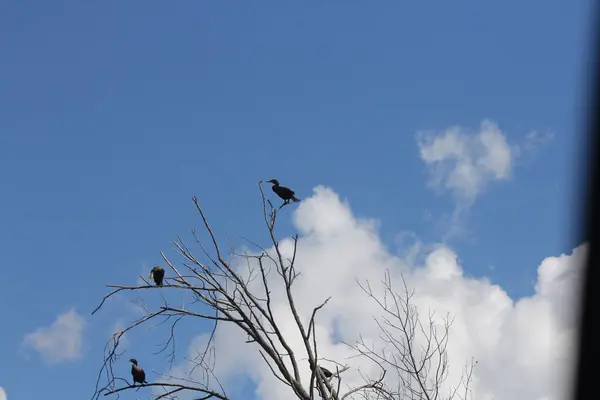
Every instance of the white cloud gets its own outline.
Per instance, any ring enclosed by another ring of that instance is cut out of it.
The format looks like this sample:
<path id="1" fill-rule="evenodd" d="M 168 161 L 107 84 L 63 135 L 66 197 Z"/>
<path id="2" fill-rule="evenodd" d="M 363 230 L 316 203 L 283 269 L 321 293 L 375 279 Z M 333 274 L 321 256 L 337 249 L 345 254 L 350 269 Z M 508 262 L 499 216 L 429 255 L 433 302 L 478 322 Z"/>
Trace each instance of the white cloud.
<path id="1" fill-rule="evenodd" d="M 50 364 L 54 364 L 70 360 L 78 359 L 82 355 L 83 339 L 83 334 L 85 323 L 84 319 L 73 309 L 57 316 L 56 320 L 49 327 L 42 327 L 31 333 L 26 334 L 22 343 L 25 347 L 33 349 L 38 352 L 44 361 Z"/>
<path id="2" fill-rule="evenodd" d="M 426 132 L 417 133 L 417 142 L 419 147 L 421 159 L 428 165 L 430 174 L 430 186 L 437 188 L 444 188 L 452 191 L 458 199 L 472 201 L 481 193 L 487 183 L 494 180 L 503 180 L 509 178 L 512 164 L 512 153 L 505 136 L 494 122 L 485 119 L 481 124 L 478 132 L 472 133 L 458 126 L 452 127 L 440 133 Z"/>
<path id="3" fill-rule="evenodd" d="M 5 390 L 1 387 L 0 388 L 0 400 L 7 400 L 7 395 Z"/>
<path id="4" fill-rule="evenodd" d="M 548 132 L 530 131 L 522 138 L 511 144 L 495 122 L 483 119 L 478 130 L 474 131 L 460 126 L 454 126 L 440 132 L 430 131 L 417 132 L 416 138 L 421 158 L 427 166 L 429 177 L 428 186 L 441 193 L 448 191 L 454 196 L 455 208 L 451 215 L 438 218 L 446 240 L 452 236 L 463 233 L 466 229 L 464 218 L 478 197 L 483 193 L 490 182 L 508 180 L 517 166 L 527 160 L 531 161 L 531 156 L 539 149 L 549 144 L 553 139 L 554 135 Z"/>
<path id="5" fill-rule="evenodd" d="M 304 200 L 292 214 L 294 223 L 301 236 L 296 268 L 303 273 L 294 285 L 295 301 L 306 324 L 313 308 L 331 294 L 332 299 L 318 316 L 317 332 L 320 356 L 358 367 L 364 372 L 376 374 L 370 363 L 360 359 L 346 359 L 353 353 L 344 345 L 333 339 L 333 330 L 344 340 L 353 342 L 360 334 L 368 341 L 381 346 L 381 341 L 371 316 L 381 315 L 380 309 L 361 291 L 356 282 L 357 277 L 369 279 L 375 290 L 388 268 L 396 287 L 400 286 L 399 277 L 403 273 L 409 286 L 417 291 L 413 300 L 423 315 L 434 309 L 438 316 L 450 312 L 456 316 L 451 332 L 449 349 L 450 373 L 447 383 L 456 383 L 466 362 L 473 357 L 479 362 L 474 372 L 473 398 L 485 400 L 557 400 L 565 398 L 569 377 L 576 328 L 573 317 L 574 299 L 587 244 L 579 246 L 572 254 L 546 258 L 539 267 L 535 295 L 517 300 L 511 299 L 503 289 L 484 278 L 478 279 L 466 277 L 454 251 L 445 245 L 413 246 L 421 251 L 426 248 L 425 257 L 414 257 L 414 250 L 401 257 L 391 254 L 377 234 L 373 221 L 355 219 L 349 207 L 330 189 L 317 186 L 314 196 Z M 216 337 L 216 375 L 235 386 L 231 380 L 238 374 L 248 375 L 257 385 L 257 395 L 264 400 L 289 398 L 289 389 L 276 380 L 257 352 L 254 344 L 245 344 L 246 337 L 233 325 L 221 324 Z M 306 357 L 296 326 L 287 308 L 284 293 L 276 273 L 270 275 L 274 311 L 283 331 L 299 358 Z M 484 151 L 480 157 L 470 158 L 472 164 L 483 164 L 497 176 L 506 176 L 509 170 L 506 153 L 490 155 Z M 438 148 L 464 149 L 452 134 L 446 140 L 455 144 L 435 147 L 425 156 L 434 159 L 447 151 Z M 495 136 L 494 129 L 488 125 L 480 143 L 505 143 Z M 190 356 L 194 356 L 208 336 L 200 335 L 190 346 Z M 358 372 L 348 371 L 344 378 L 345 383 L 360 383 Z M 286 253 L 291 251 L 291 242 L 287 238 L 279 243 Z M 304 369 L 303 382 L 309 377 L 308 365 L 301 365 Z M 181 373 L 187 368 L 182 363 L 173 373 Z M 284 218 L 289 209 L 283 209 L 279 218 Z"/>
<path id="6" fill-rule="evenodd" d="M 524 139 L 522 143 L 516 147 L 519 153 L 523 151 L 533 152 L 549 144 L 554 138 L 554 134 L 550 132 L 546 132 L 542 133 L 534 130 L 526 134 Z"/>

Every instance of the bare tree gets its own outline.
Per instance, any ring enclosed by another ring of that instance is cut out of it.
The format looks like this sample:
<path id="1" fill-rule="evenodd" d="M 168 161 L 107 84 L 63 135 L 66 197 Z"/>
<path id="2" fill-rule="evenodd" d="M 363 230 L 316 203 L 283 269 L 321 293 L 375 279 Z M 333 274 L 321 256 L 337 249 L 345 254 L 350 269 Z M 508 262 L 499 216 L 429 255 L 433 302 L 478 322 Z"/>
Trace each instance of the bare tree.
<path id="1" fill-rule="evenodd" d="M 385 374 L 384 369 L 378 379 L 368 381 L 358 387 L 349 388 L 346 394 L 340 393 L 343 373 L 349 366 L 339 365 L 333 374 L 318 365 L 318 348 L 315 336 L 315 321 L 318 311 L 328 303 L 329 297 L 315 306 L 307 323 L 303 322 L 294 300 L 292 288 L 299 275 L 295 266 L 298 242 L 298 236 L 293 236 L 293 248 L 291 252 L 283 252 L 275 233 L 276 217 L 286 204 L 276 208 L 266 198 L 260 181 L 259 186 L 263 207 L 263 215 L 272 247 L 271 251 L 251 241 L 248 242 L 257 249 L 255 254 L 236 254 L 233 250 L 225 254 L 207 220 L 206 216 L 195 196 L 193 201 L 200 216 L 210 244 L 210 250 L 205 247 L 196 232 L 192 230 L 194 239 L 203 257 L 196 257 L 180 237 L 172 244 L 182 258 L 181 264 L 176 266 L 162 251 L 161 256 L 168 267 L 164 285 L 160 290 L 174 290 L 185 294 L 193 307 L 175 306 L 162 296 L 162 305 L 155 309 L 143 304 L 144 315 L 112 336 L 105 346 L 105 356 L 99 373 L 93 398 L 97 399 L 101 395 L 118 394 L 123 391 L 148 386 L 161 388 L 155 399 L 170 398 L 183 391 L 196 392 L 200 399 L 211 399 L 230 400 L 214 371 L 214 340 L 218 325 L 224 323 L 233 324 L 248 336 L 248 342 L 257 345 L 261 357 L 278 380 L 289 387 L 291 395 L 303 400 L 312 400 L 318 396 L 324 399 L 339 400 L 357 393 L 381 391 Z M 189 361 L 195 366 L 191 370 L 201 369 L 203 378 L 177 377 L 164 373 L 159 381 L 135 385 L 126 378 L 115 375 L 115 365 L 123 354 L 119 347 L 120 341 L 125 333 L 157 320 L 161 323 L 171 322 L 170 334 L 162 350 L 168 352 L 170 367 L 175 356 L 175 328 L 182 318 L 207 320 L 213 323 L 212 332 L 204 350 Z M 283 293 L 303 343 L 303 354 L 296 354 L 284 335 L 272 309 L 272 290 L 269 276 L 274 271 L 278 276 L 279 288 Z M 157 290 L 156 286 L 149 283 L 142 277 L 146 284 L 137 286 L 117 285 L 107 285 L 114 290 L 106 295 L 93 314 L 101 308 L 107 299 L 122 291 Z M 299 360 L 308 358 L 312 373 L 308 383 L 302 381 Z M 233 266 L 243 260 L 248 267 L 243 275 Z"/>
<path id="2" fill-rule="evenodd" d="M 441 324 L 437 324 L 434 313 L 430 313 L 425 324 L 422 320 L 415 305 L 411 301 L 415 290 L 410 291 L 402 275 L 402 292 L 395 292 L 389 271 L 386 272 L 383 282 L 383 297 L 375 295 L 368 281 L 359 285 L 368 296 L 378 304 L 383 313 L 382 318 L 375 318 L 383 345 L 379 348 L 367 343 L 361 336 L 356 343 L 349 344 L 359 355 L 367 358 L 381 366 L 384 370 L 393 371 L 390 375 L 396 378 L 393 387 L 384 381 L 377 398 L 391 399 L 446 400 L 458 399 L 465 400 L 470 397 L 470 387 L 473 371 L 477 362 L 473 360 L 465 366 L 459 381 L 454 385 L 443 386 L 449 374 L 449 364 L 447 347 L 453 318 L 446 314 Z"/>
<path id="3" fill-rule="evenodd" d="M 403 293 L 394 292 L 389 272 L 384 281 L 385 294 L 383 300 L 374 295 L 368 282 L 360 287 L 381 306 L 384 316 L 382 320 L 376 319 L 385 348 L 378 349 L 368 345 L 362 339 L 349 345 L 358 357 L 364 357 L 376 363 L 381 372 L 376 378 L 361 375 L 364 381 L 355 386 L 342 385 L 342 374 L 351 367 L 334 361 L 335 372 L 320 367 L 315 327 L 318 312 L 328 303 L 330 297 L 315 305 L 307 321 L 303 321 L 293 296 L 294 283 L 301 274 L 295 269 L 299 238 L 293 236 L 291 249 L 282 249 L 275 233 L 277 215 L 287 204 L 276 207 L 265 197 L 261 181 L 259 185 L 263 208 L 263 216 L 270 242 L 269 249 L 246 239 L 257 251 L 238 254 L 232 249 L 225 254 L 197 199 L 193 201 L 202 221 L 209 246 L 205 246 L 196 231 L 191 232 L 202 256 L 196 257 L 180 237 L 172 244 L 182 260 L 177 265 L 161 252 L 167 271 L 163 286 L 158 287 L 141 278 L 145 284 L 136 286 L 108 285 L 111 289 L 92 314 L 101 309 L 107 299 L 123 291 L 160 290 L 161 305 L 153 308 L 144 303 L 140 304 L 143 314 L 140 318 L 114 334 L 107 343 L 93 398 L 110 395 L 147 386 L 159 388 L 154 399 L 174 398 L 183 392 L 195 392 L 199 399 L 231 400 L 215 373 L 215 337 L 219 324 L 232 324 L 247 336 L 247 343 L 255 348 L 274 376 L 290 389 L 290 396 L 304 400 L 319 398 L 330 400 L 342 400 L 355 398 L 396 400 L 403 399 L 438 400 L 448 372 L 447 345 L 451 321 L 447 320 L 439 333 L 431 315 L 428 326 L 422 324 L 405 283 Z M 116 374 L 115 366 L 123 354 L 120 346 L 124 333 L 155 323 L 171 323 L 168 336 L 160 351 L 167 354 L 168 366 L 156 381 L 147 376 L 148 383 L 135 385 L 127 379 Z M 211 321 L 212 329 L 204 348 L 194 357 L 187 359 L 192 367 L 187 376 L 171 376 L 175 355 L 176 326 L 184 319 Z M 294 351 L 273 311 L 274 292 L 280 294 L 292 316 L 303 344 L 299 355 Z M 464 377 L 446 399 L 458 396 L 466 400 L 473 368 L 473 364 L 465 372 Z M 178 307 L 168 300 L 164 290 L 182 294 L 186 302 Z M 311 373 L 307 383 L 301 378 L 305 370 L 300 360 L 308 360 Z M 417 334 L 424 339 L 417 343 Z"/>

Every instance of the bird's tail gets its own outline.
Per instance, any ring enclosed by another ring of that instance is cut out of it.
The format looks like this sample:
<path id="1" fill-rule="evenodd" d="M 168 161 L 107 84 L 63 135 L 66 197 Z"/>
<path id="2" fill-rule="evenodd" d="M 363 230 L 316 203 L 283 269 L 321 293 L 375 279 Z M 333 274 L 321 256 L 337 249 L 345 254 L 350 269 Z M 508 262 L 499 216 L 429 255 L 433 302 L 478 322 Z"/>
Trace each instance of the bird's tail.
<path id="1" fill-rule="evenodd" d="M 292 196 L 292 201 L 295 202 L 300 202 L 300 198 L 299 200 L 296 196 Z"/>

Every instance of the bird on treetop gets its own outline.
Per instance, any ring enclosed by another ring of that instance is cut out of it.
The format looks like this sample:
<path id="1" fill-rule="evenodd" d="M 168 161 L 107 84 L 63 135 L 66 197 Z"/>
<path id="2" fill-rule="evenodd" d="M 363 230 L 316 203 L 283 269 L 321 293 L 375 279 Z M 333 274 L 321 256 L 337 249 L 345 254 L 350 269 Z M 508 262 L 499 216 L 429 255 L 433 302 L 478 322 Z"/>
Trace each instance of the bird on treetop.
<path id="1" fill-rule="evenodd" d="M 165 272 L 164 269 L 159 266 L 156 266 L 151 270 L 150 275 L 150 279 L 155 281 L 156 286 L 162 286 L 163 284 L 163 280 Z"/>
<path id="2" fill-rule="evenodd" d="M 300 200 L 295 196 L 295 192 L 288 188 L 280 185 L 278 179 L 273 179 L 266 182 L 273 184 L 272 189 L 278 196 L 284 200 L 284 204 L 287 204 L 291 202 L 299 202 Z"/>
<path id="3" fill-rule="evenodd" d="M 144 370 L 140 367 L 139 368 L 138 363 L 136 359 L 128 359 L 130 360 L 128 361 L 132 363 L 131 373 L 133 377 L 133 382 L 134 386 L 137 383 L 143 384 L 144 383 L 148 383 L 145 379 L 145 374 Z"/>

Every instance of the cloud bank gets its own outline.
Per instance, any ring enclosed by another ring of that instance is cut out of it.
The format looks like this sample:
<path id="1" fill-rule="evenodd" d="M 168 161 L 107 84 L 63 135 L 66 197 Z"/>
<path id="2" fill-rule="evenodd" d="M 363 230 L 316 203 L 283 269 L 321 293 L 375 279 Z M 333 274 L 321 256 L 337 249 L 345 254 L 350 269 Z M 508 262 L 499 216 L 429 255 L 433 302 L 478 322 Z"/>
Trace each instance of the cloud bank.
<path id="1" fill-rule="evenodd" d="M 456 384 L 466 363 L 473 358 L 478 361 L 474 373 L 472 398 L 484 400 L 561 400 L 568 393 L 572 360 L 575 351 L 576 315 L 573 311 L 587 244 L 580 245 L 571 254 L 545 258 L 540 263 L 534 295 L 516 300 L 510 298 L 502 288 L 486 279 L 466 277 L 455 252 L 447 246 L 436 244 L 427 247 L 421 257 L 405 257 L 390 253 L 379 236 L 376 221 L 355 218 L 350 207 L 330 188 L 318 186 L 311 197 L 305 199 L 292 214 L 293 222 L 301 237 L 296 266 L 302 274 L 294 286 L 295 301 L 306 325 L 313 308 L 330 295 L 331 300 L 318 316 L 317 331 L 320 358 L 334 359 L 376 377 L 378 370 L 367 360 L 349 357 L 355 354 L 339 341 L 355 342 L 360 334 L 368 342 L 380 347 L 382 343 L 372 317 L 381 315 L 381 311 L 358 286 L 356 279 L 369 279 L 374 291 L 381 291 L 381 282 L 387 269 L 396 288 L 401 288 L 400 273 L 404 275 L 409 287 L 416 290 L 413 302 L 425 317 L 431 309 L 440 317 L 449 312 L 456 317 L 451 329 L 448 351 L 450 366 L 448 384 Z M 421 152 L 432 163 L 452 156 L 458 161 L 442 177 L 446 185 L 470 195 L 477 192 L 483 180 L 506 178 L 510 170 L 510 159 L 505 140 L 492 124 L 484 124 L 478 138 L 465 141 L 458 131 L 451 131 L 440 141 L 433 140 Z M 246 337 L 232 325 L 221 324 L 216 335 L 216 373 L 225 385 L 234 388 L 238 376 L 247 376 L 255 383 L 257 397 L 264 400 L 290 398 L 289 389 L 275 379 L 253 344 L 245 344 Z M 274 310 L 281 328 L 299 358 L 306 357 L 299 334 L 286 304 L 279 276 L 273 272 L 270 277 Z M 188 357 L 194 357 L 207 339 L 207 335 L 198 335 L 190 345 Z M 362 382 L 356 370 L 344 374 L 344 383 L 358 384 Z M 183 362 L 171 374 L 183 376 L 190 366 Z M 290 238 L 280 241 L 282 250 L 289 253 L 292 249 Z M 300 365 L 305 369 L 302 378 L 305 383 L 309 377 L 308 365 Z M 485 168 L 485 175 L 473 171 L 472 166 Z M 281 211 L 280 218 L 286 218 L 292 207 Z M 324 367 L 336 369 L 329 363 L 323 361 Z"/>
<path id="2" fill-rule="evenodd" d="M 1 386 L 0 388 L 0 400 L 7 400 L 7 396 L 5 391 Z"/>
<path id="3" fill-rule="evenodd" d="M 83 317 L 78 314 L 74 308 L 62 314 L 58 315 L 54 322 L 49 327 L 42 327 L 31 333 L 26 334 L 22 343 L 24 347 L 35 350 L 47 364 L 55 364 L 80 358 L 82 354 L 83 340 L 83 335 L 85 323 Z"/>

